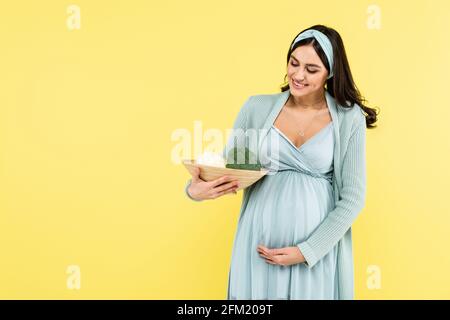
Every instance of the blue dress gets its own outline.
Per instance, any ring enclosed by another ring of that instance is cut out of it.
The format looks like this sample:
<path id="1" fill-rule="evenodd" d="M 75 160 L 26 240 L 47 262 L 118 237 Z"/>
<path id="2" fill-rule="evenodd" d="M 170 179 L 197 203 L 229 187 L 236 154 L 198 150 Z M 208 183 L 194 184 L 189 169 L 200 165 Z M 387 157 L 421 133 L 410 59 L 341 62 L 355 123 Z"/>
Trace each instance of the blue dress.
<path id="1" fill-rule="evenodd" d="M 335 247 L 315 265 L 311 269 L 302 263 L 286 266 L 269 264 L 257 251 L 257 246 L 261 244 L 269 248 L 277 248 L 294 246 L 306 240 L 326 216 L 335 207 L 334 192 L 332 185 L 333 173 L 333 155 L 334 145 L 333 122 L 331 122 L 297 148 L 274 124 L 263 139 L 260 151 L 260 161 L 269 173 L 253 185 L 253 189 L 246 207 L 240 216 L 233 246 L 228 287 L 228 299 L 339 299 L 337 289 L 337 248 Z"/>

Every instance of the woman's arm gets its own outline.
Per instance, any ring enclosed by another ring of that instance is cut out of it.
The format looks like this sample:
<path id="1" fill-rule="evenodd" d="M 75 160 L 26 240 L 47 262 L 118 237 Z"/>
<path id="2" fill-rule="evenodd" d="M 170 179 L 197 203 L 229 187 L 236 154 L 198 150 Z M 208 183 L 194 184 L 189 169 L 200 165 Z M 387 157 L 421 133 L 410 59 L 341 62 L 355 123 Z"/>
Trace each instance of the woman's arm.
<path id="1" fill-rule="evenodd" d="M 306 260 L 305 265 L 311 268 L 335 246 L 351 226 L 353 222 L 364 206 L 366 195 L 366 125 L 365 118 L 359 121 L 350 138 L 348 148 L 344 157 L 342 167 L 342 179 L 343 185 L 340 199 L 336 204 L 336 206 L 313 232 L 307 240 L 297 245 Z"/>
<path id="2" fill-rule="evenodd" d="M 244 103 L 240 109 L 237 116 L 234 121 L 232 133 L 231 133 L 227 143 L 223 149 L 222 153 L 222 157 L 226 160 L 227 152 L 231 149 L 234 145 L 235 136 L 238 142 L 237 145 L 239 145 L 244 137 L 245 137 L 245 133 L 248 109 L 252 98 L 251 95 Z M 185 193 L 188 198 L 194 201 L 200 202 L 204 200 L 197 200 L 191 197 L 189 193 L 188 194 L 188 189 L 193 179 L 189 179 L 185 186 Z"/>

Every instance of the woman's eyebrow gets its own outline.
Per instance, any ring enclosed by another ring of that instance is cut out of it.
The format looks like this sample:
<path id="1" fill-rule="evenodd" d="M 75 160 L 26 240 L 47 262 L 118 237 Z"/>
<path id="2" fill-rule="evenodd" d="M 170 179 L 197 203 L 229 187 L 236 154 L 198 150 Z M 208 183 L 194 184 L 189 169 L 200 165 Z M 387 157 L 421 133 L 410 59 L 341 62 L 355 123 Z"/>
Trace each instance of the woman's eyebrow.
<path id="1" fill-rule="evenodd" d="M 314 67 L 321 68 L 319 65 L 313 64 L 306 64 L 306 66 L 313 66 Z M 289 56 L 292 58 L 297 62 L 299 62 L 298 59 L 296 59 L 293 55 Z"/>

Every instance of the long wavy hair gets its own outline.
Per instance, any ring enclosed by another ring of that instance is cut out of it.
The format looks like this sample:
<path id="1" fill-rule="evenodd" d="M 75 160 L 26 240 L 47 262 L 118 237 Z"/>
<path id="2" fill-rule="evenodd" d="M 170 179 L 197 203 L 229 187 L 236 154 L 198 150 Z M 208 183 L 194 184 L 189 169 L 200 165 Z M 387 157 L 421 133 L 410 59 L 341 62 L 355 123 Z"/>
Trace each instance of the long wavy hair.
<path id="1" fill-rule="evenodd" d="M 310 29 L 315 29 L 325 34 L 329 39 L 333 47 L 334 61 L 333 71 L 335 75 L 326 81 L 326 89 L 330 95 L 334 97 L 337 103 L 344 108 L 352 108 L 356 102 L 364 111 L 366 118 L 366 128 L 375 128 L 377 125 L 373 125 L 377 120 L 377 116 L 379 112 L 379 108 L 375 109 L 365 105 L 366 100 L 362 97 L 354 82 L 346 54 L 343 42 L 341 37 L 337 31 L 323 25 L 315 25 L 300 32 L 299 34 Z M 287 56 L 287 63 L 288 65 L 291 54 L 297 47 L 311 44 L 320 58 L 326 68 L 330 73 L 330 67 L 326 56 L 320 45 L 315 38 L 311 38 L 303 39 L 295 44 L 291 50 L 291 47 L 297 35 L 290 44 Z M 285 82 L 280 87 L 282 92 L 289 89 L 289 84 L 286 73 L 284 78 Z"/>

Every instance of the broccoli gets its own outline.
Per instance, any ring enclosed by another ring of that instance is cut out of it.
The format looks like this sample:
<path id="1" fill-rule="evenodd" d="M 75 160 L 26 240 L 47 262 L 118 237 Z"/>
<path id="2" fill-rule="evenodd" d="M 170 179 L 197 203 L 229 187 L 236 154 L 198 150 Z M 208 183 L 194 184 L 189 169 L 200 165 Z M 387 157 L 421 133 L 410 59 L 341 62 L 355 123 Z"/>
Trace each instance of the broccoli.
<path id="1" fill-rule="evenodd" d="M 256 157 L 255 153 L 251 152 L 247 147 L 243 148 L 235 147 L 228 152 L 226 162 L 226 168 L 238 169 L 245 170 L 260 170 L 262 166 L 259 161 Z"/>

